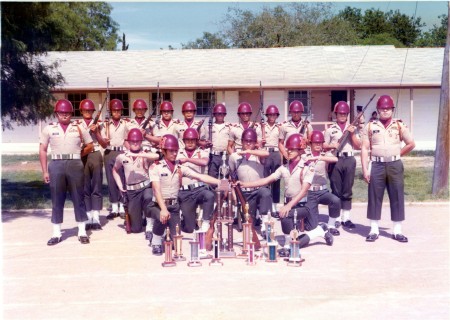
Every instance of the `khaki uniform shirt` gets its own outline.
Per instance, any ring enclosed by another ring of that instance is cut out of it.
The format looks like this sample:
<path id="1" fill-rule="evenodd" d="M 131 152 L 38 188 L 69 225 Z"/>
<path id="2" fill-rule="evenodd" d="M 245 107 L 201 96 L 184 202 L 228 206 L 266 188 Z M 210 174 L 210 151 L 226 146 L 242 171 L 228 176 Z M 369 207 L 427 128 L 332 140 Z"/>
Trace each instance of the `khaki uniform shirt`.
<path id="1" fill-rule="evenodd" d="M 201 174 L 205 174 L 207 169 L 207 166 L 201 166 L 188 162 L 187 162 L 182 165 L 189 168 L 196 172 Z M 197 148 L 193 153 L 191 158 L 199 158 L 197 159 L 205 158 L 209 158 L 209 152 Z M 196 179 L 192 179 L 188 177 L 183 177 L 182 180 L 182 185 L 187 185 L 198 182 L 198 180 Z M 187 150 L 181 149 L 177 155 L 177 159 L 189 158 L 188 157 L 188 155 L 186 151 Z"/>
<path id="2" fill-rule="evenodd" d="M 402 141 L 407 143 L 412 141 L 412 136 L 407 126 L 399 119 L 393 119 L 386 129 L 381 122 L 377 120 L 371 120 L 364 128 L 362 137 L 363 141 L 369 141 L 370 144 L 371 156 L 384 157 L 399 156 L 402 146 Z"/>
<path id="3" fill-rule="evenodd" d="M 236 123 L 238 124 L 232 124 L 230 130 L 230 136 L 229 140 L 235 142 L 234 146 L 235 150 L 241 150 L 242 148 L 242 142 L 241 140 L 243 131 L 245 130 L 242 124 L 240 123 Z M 262 138 L 262 133 L 260 124 L 256 123 L 255 122 L 254 128 L 257 134 L 257 139 L 259 142 Z M 249 122 L 249 128 L 253 123 L 254 122 Z"/>
<path id="4" fill-rule="evenodd" d="M 179 120 L 175 119 L 171 119 L 171 120 L 167 126 L 165 124 L 163 120 L 161 118 L 159 125 L 157 125 L 153 121 L 151 128 L 152 128 L 153 134 L 156 137 L 161 137 L 167 134 L 171 134 L 175 136 L 176 138 L 178 135 L 176 129 L 177 125 L 181 122 Z"/>
<path id="5" fill-rule="evenodd" d="M 119 121 L 117 127 L 114 123 L 113 120 L 109 120 L 109 124 L 105 122 L 103 122 L 101 130 L 102 137 L 106 137 L 106 126 L 110 125 L 109 126 L 109 132 L 110 146 L 115 147 L 123 147 L 125 139 L 127 138 L 128 131 L 131 129 L 130 125 L 130 120 L 126 118 L 121 118 Z"/>
<path id="6" fill-rule="evenodd" d="M 149 169 L 151 160 L 141 157 L 137 157 L 133 160 L 133 156 L 127 156 L 124 154 L 119 154 L 115 161 L 115 167 L 118 168 L 123 167 L 124 169 L 125 179 L 127 184 L 131 185 L 135 184 L 149 180 L 148 171 L 148 167 Z"/>
<path id="7" fill-rule="evenodd" d="M 214 123 L 212 127 L 212 150 L 214 151 L 218 151 L 222 152 L 227 150 L 228 142 L 230 139 L 230 130 L 232 126 L 229 122 L 225 122 L 221 124 Z"/>
<path id="8" fill-rule="evenodd" d="M 276 123 L 271 127 L 266 122 L 264 126 L 265 136 L 266 141 L 265 146 L 266 148 L 273 147 L 278 147 L 279 140 L 280 134 L 280 124 Z"/>
<path id="9" fill-rule="evenodd" d="M 89 144 L 93 141 L 88 131 L 82 127 L 78 126 L 77 122 L 73 121 L 69 123 L 69 124 L 65 132 L 64 131 L 59 123 L 52 123 L 44 127 L 40 139 L 40 144 L 45 145 L 49 145 L 50 147 L 51 154 L 80 154 L 83 145 Z"/>
<path id="10" fill-rule="evenodd" d="M 94 145 L 94 151 L 100 151 L 101 149 L 101 147 L 98 142 L 97 139 L 95 132 L 91 132 L 89 128 L 89 126 L 93 123 L 93 119 L 90 119 L 88 123 L 86 125 L 86 121 L 83 119 L 81 119 L 77 121 L 78 125 L 88 131 L 93 141 Z M 102 122 L 100 119 L 97 123 L 97 125 L 101 126 Z"/>
<path id="11" fill-rule="evenodd" d="M 248 161 L 245 156 L 242 156 L 234 152 L 229 158 L 229 164 L 231 172 L 237 171 L 237 175 L 239 180 L 246 182 L 254 181 L 260 179 L 264 177 L 264 166 L 259 157 L 254 155 L 250 155 Z"/>
<path id="12" fill-rule="evenodd" d="M 313 166 L 306 166 L 304 162 L 300 160 L 296 167 L 293 170 L 291 174 L 289 170 L 288 164 L 280 167 L 273 173 L 269 176 L 277 180 L 281 178 L 283 179 L 285 188 L 285 197 L 291 198 L 299 194 L 302 188 L 302 184 L 307 183 L 311 184 L 313 180 L 315 171 Z M 303 175 L 301 180 L 300 175 Z"/>
<path id="13" fill-rule="evenodd" d="M 185 121 L 180 121 L 176 126 L 176 137 L 177 137 L 179 141 L 180 149 L 184 148 L 184 146 L 183 135 L 186 129 L 191 128 L 197 129 L 201 122 L 201 120 L 195 120 L 195 118 L 190 127 Z M 205 140 L 207 135 L 205 127 L 207 127 L 207 120 L 206 118 L 200 129 L 199 135 L 199 139 L 201 140 Z"/>
<path id="14" fill-rule="evenodd" d="M 162 161 L 156 162 L 150 167 L 149 172 L 149 176 L 151 181 L 155 181 L 159 182 L 161 187 L 161 191 L 163 199 L 174 199 L 178 197 L 178 193 L 181 186 L 181 181 L 183 177 L 187 177 L 192 178 L 193 171 L 189 168 L 176 162 L 174 171 L 172 173 L 164 158 Z"/>
<path id="15" fill-rule="evenodd" d="M 288 120 L 290 121 L 285 121 L 280 124 L 280 130 L 279 139 L 285 141 L 289 138 L 288 137 L 294 133 L 299 133 L 302 127 L 304 121 L 302 119 L 299 123 L 297 127 L 292 120 Z M 304 133 L 304 137 L 308 139 L 308 135 L 313 131 L 312 125 L 308 123 L 306 126 L 306 129 Z"/>
<path id="16" fill-rule="evenodd" d="M 314 167 L 314 177 L 312 183 L 311 182 L 312 185 L 321 186 L 327 185 L 328 181 L 327 164 L 328 163 L 324 161 L 320 161 L 316 160 L 318 161 L 312 161 L 309 165 L 308 163 L 309 166 Z M 330 152 L 321 152 L 320 155 L 323 156 L 332 156 L 334 155 Z M 303 155 L 302 154 L 302 159 L 312 156 L 312 152 L 308 152 Z"/>
<path id="17" fill-rule="evenodd" d="M 324 137 L 325 143 L 329 144 L 332 143 L 338 143 L 339 139 L 343 136 L 343 132 L 340 127 L 337 123 L 335 123 L 325 130 Z M 342 152 L 351 152 L 353 151 L 353 147 L 352 143 L 351 138 L 349 138 L 343 147 L 341 151 Z M 346 124 L 344 131 L 346 130 L 349 125 L 350 124 Z"/>

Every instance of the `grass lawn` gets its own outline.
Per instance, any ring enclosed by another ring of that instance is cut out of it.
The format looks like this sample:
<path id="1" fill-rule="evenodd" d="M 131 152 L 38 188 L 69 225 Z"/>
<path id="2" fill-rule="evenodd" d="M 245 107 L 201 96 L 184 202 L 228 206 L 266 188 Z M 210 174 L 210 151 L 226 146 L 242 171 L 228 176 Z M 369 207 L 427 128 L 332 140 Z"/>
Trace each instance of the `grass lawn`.
<path id="1" fill-rule="evenodd" d="M 34 209 L 51 208 L 50 188 L 42 180 L 42 175 L 38 155 L 2 156 L 2 180 L 1 189 L 2 209 L 6 210 L 13 209 Z M 448 201 L 448 195 L 443 197 L 432 197 L 431 190 L 433 170 L 433 158 L 432 154 L 421 154 L 416 152 L 411 156 L 406 157 L 403 159 L 405 167 L 405 196 L 406 202 L 419 201 Z M 355 202 L 367 202 L 367 185 L 363 180 L 358 157 L 357 160 L 357 170 L 353 190 Z M 106 181 L 104 181 L 103 191 L 105 208 L 109 205 L 107 195 Z M 66 201 L 66 207 L 72 207 L 72 201 Z M 385 201 L 388 199 L 386 194 Z M 68 194 L 68 200 L 71 200 Z"/>

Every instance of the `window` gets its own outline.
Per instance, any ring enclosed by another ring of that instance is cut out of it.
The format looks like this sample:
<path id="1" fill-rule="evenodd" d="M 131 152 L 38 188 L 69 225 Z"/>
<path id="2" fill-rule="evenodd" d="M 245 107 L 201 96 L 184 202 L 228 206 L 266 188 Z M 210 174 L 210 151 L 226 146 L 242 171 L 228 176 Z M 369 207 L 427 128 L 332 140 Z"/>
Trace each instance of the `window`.
<path id="1" fill-rule="evenodd" d="M 152 92 L 151 95 L 151 111 L 149 112 L 153 112 L 154 108 L 156 107 L 157 101 L 157 92 Z M 162 99 L 158 102 L 160 103 L 163 101 L 172 101 L 170 92 L 161 93 L 160 91 L 160 99 Z"/>
<path id="2" fill-rule="evenodd" d="M 79 105 L 82 100 L 86 99 L 86 93 L 69 93 L 67 97 L 67 101 L 68 100 L 72 103 L 74 110 L 73 116 L 76 117 L 81 117 L 81 113 L 79 109 Z"/>
<path id="3" fill-rule="evenodd" d="M 197 115 L 200 116 L 209 116 L 211 111 L 214 106 L 215 102 L 215 92 L 213 91 L 205 91 L 201 92 L 196 92 L 195 96 L 197 109 Z"/>
<path id="4" fill-rule="evenodd" d="M 124 108 L 122 114 L 122 116 L 128 117 L 130 116 L 129 97 L 128 93 L 114 92 L 116 93 L 110 93 L 110 101 L 113 99 L 118 99 L 122 101 Z"/>
<path id="5" fill-rule="evenodd" d="M 308 91 L 304 90 L 302 91 L 294 91 L 292 90 L 288 92 L 288 106 L 292 101 L 297 100 L 302 102 L 305 108 L 305 109 L 304 113 L 308 114 L 310 110 L 309 99 Z"/>

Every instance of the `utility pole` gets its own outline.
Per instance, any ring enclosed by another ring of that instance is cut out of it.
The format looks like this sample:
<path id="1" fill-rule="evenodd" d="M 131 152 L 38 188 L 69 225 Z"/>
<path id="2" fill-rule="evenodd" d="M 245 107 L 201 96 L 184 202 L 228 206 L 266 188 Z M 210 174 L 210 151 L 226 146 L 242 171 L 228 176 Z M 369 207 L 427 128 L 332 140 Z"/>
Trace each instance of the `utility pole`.
<path id="1" fill-rule="evenodd" d="M 448 195 L 449 189 L 449 167 L 450 161 L 449 152 L 450 118 L 449 113 L 450 109 L 449 90 L 449 53 L 450 31 L 450 18 L 448 21 L 447 35 L 447 39 L 444 53 L 444 57 L 441 86 L 440 103 L 437 134 L 435 158 L 434 165 L 432 191 L 432 194 L 438 196 Z M 450 17 L 450 2 L 448 2 L 448 13 Z"/>

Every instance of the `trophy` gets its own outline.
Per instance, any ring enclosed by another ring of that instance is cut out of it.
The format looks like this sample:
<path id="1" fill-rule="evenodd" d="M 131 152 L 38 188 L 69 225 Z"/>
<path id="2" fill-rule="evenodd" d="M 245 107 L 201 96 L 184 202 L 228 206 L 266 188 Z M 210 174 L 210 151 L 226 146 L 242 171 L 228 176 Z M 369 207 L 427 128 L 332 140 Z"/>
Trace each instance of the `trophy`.
<path id="1" fill-rule="evenodd" d="M 271 238 L 271 233 L 274 229 L 274 222 L 270 213 L 269 212 L 268 219 L 270 219 L 266 222 L 264 222 L 266 229 L 266 242 L 269 243 L 270 243 L 272 239 Z"/>
<path id="2" fill-rule="evenodd" d="M 184 261 L 187 259 L 183 256 L 182 249 L 182 241 L 183 235 L 182 237 L 181 233 L 178 223 L 176 226 L 176 234 L 174 237 L 174 243 L 175 253 L 173 257 L 174 260 L 177 261 Z"/>
<path id="3" fill-rule="evenodd" d="M 165 260 L 162 264 L 163 267 L 169 267 L 176 266 L 176 262 L 173 260 L 172 255 L 172 243 L 173 243 L 170 238 L 170 231 L 168 226 L 166 229 L 166 241 L 164 241 L 165 255 Z"/>
<path id="4" fill-rule="evenodd" d="M 227 200 L 224 204 L 222 215 L 222 219 L 223 223 L 227 226 L 227 236 L 225 240 L 225 244 L 221 253 L 221 257 L 228 257 L 232 258 L 236 257 L 236 253 L 233 247 L 233 220 L 234 220 L 231 201 L 232 197 L 231 193 L 231 189 L 230 189 L 227 196 Z"/>
<path id="5" fill-rule="evenodd" d="M 211 266 L 223 266 L 223 263 L 220 258 L 220 242 L 216 234 L 216 237 L 213 238 L 213 256 L 209 264 Z"/>
<path id="6" fill-rule="evenodd" d="M 294 210 L 294 228 L 291 232 L 290 253 L 289 258 L 287 258 L 287 264 L 288 266 L 299 267 L 301 266 L 304 259 L 301 258 L 300 251 L 300 243 L 297 239 L 299 234 L 299 232 L 297 229 L 297 210 Z"/>
<path id="7" fill-rule="evenodd" d="M 267 244 L 268 252 L 268 256 L 266 260 L 266 262 L 277 262 L 277 242 L 275 239 L 275 232 L 272 227 L 269 238 L 270 240 Z"/>
<path id="8" fill-rule="evenodd" d="M 248 249 L 248 243 L 251 242 L 251 227 L 249 221 L 250 216 L 249 213 L 249 205 L 250 204 L 246 203 L 244 209 L 244 215 L 246 222 L 242 224 L 243 228 L 243 246 L 241 254 L 239 254 L 239 257 L 243 257 L 245 258 L 247 257 Z"/>
<path id="9" fill-rule="evenodd" d="M 247 252 L 248 254 L 247 261 L 247 265 L 251 265 L 252 266 L 256 265 L 255 256 L 255 247 L 254 242 L 251 241 L 247 243 L 247 248 L 248 248 Z"/>
<path id="10" fill-rule="evenodd" d="M 195 239 L 189 242 L 191 249 L 190 259 L 187 264 L 190 267 L 197 267 L 202 265 L 201 261 L 200 263 L 199 250 L 199 242 Z"/>

